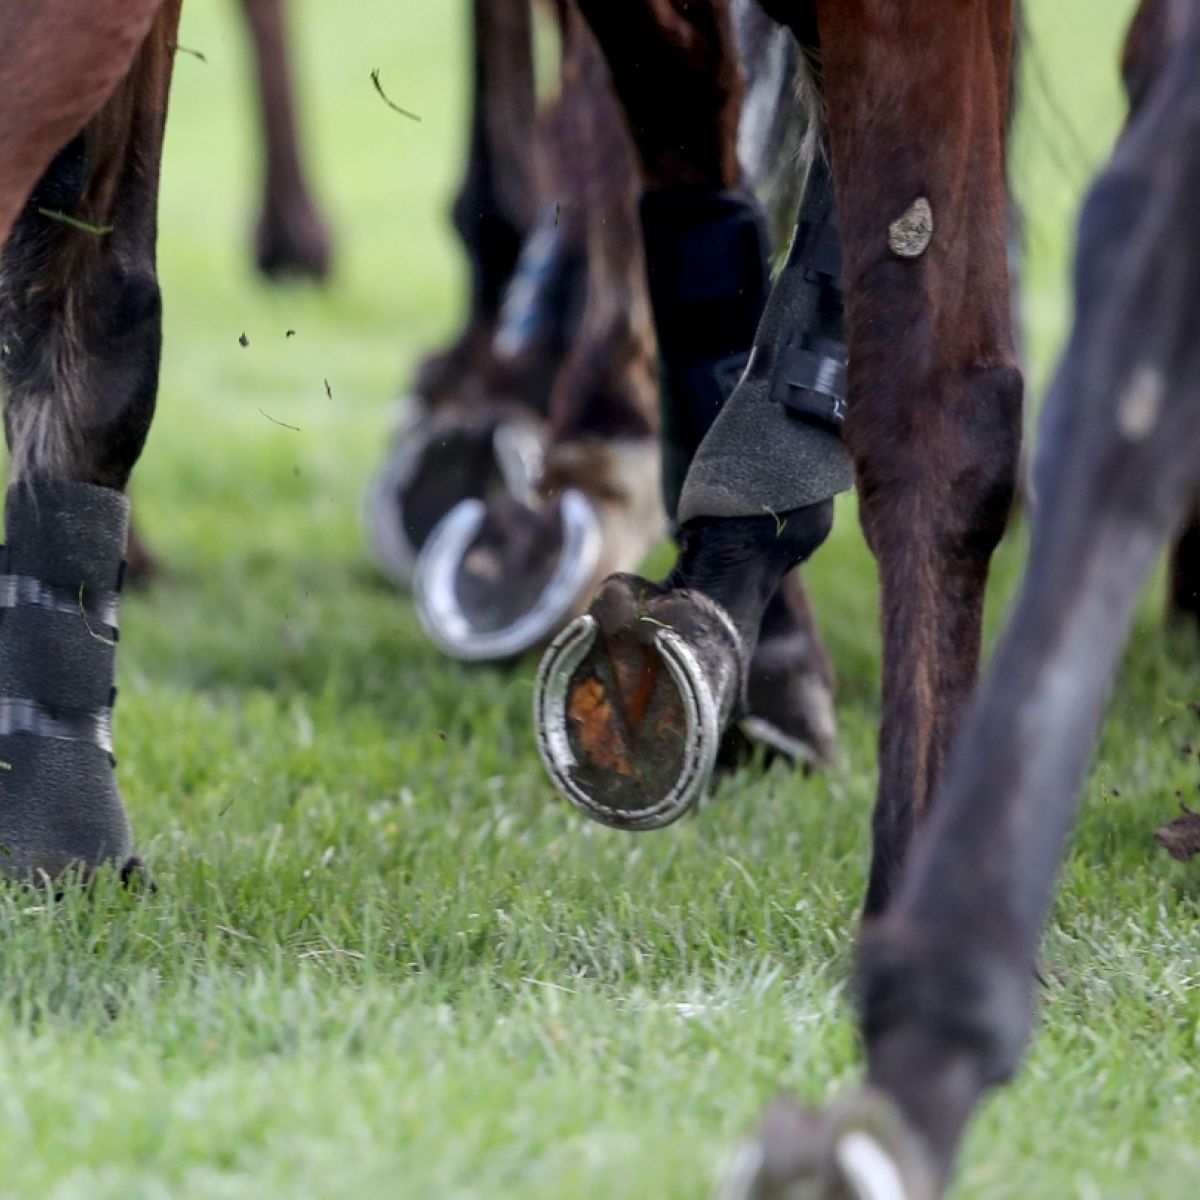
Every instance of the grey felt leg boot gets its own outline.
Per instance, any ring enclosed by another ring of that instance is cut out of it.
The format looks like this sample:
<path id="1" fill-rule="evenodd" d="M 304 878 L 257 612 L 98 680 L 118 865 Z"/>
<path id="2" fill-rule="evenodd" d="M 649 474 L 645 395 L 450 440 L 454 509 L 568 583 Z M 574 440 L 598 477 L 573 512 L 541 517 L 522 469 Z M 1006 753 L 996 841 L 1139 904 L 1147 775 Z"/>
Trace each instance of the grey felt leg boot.
<path id="1" fill-rule="evenodd" d="M 841 261 L 832 178 L 827 160 L 819 154 L 811 167 L 796 232 L 786 265 L 772 288 L 744 375 L 708 430 L 691 463 L 679 502 L 679 523 L 706 518 L 756 517 L 768 512 L 779 515 L 831 499 L 853 485 L 851 466 L 840 437 L 845 408 L 846 357 L 840 280 Z"/>
<path id="2" fill-rule="evenodd" d="M 128 524 L 129 501 L 118 491 L 79 483 L 20 483 L 7 489 L 5 520 L 7 534 L 0 591 L 0 875 L 29 881 L 111 864 L 126 872 L 133 867 L 130 829 L 115 780 L 111 733 L 118 599 Z"/>

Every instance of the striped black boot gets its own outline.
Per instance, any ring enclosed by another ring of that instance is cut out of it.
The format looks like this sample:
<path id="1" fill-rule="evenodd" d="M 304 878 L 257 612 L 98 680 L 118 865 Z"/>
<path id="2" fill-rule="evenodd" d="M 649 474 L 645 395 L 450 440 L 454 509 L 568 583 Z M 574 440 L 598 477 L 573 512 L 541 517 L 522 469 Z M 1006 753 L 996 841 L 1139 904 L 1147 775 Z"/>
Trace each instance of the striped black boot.
<path id="1" fill-rule="evenodd" d="M 6 500 L 6 533 L 0 594 L 0 875 L 21 880 L 55 879 L 74 869 L 84 873 L 109 863 L 127 875 L 139 864 L 131 856 L 131 832 L 115 779 L 111 729 L 118 602 L 130 504 L 121 492 L 85 484 L 36 482 L 10 485 Z"/>

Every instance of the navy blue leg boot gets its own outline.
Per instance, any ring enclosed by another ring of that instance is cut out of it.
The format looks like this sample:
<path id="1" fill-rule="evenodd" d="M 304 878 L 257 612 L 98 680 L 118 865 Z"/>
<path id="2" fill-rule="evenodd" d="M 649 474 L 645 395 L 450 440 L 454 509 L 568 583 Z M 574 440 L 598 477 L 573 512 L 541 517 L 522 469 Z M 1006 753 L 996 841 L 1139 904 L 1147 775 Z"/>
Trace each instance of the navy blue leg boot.
<path id="1" fill-rule="evenodd" d="M 647 191 L 640 203 L 648 277 L 663 376 L 662 421 L 663 500 L 670 520 L 675 521 L 684 479 L 696 451 L 746 367 L 767 298 L 769 283 L 768 243 L 764 214 L 749 192 L 685 188 Z"/>

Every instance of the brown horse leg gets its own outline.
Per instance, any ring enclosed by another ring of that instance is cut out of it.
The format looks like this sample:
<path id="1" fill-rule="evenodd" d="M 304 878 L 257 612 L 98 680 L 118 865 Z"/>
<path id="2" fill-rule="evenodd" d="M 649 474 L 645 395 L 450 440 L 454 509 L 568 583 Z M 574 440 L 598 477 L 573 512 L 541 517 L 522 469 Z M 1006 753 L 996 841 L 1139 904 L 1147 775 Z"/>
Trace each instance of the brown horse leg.
<path id="1" fill-rule="evenodd" d="M 1012 349 L 1007 281 L 1003 139 L 1012 33 L 1008 0 L 962 5 L 950 0 L 901 8 L 881 0 L 818 0 L 823 80 L 843 242 L 850 394 L 846 431 L 854 461 L 862 525 L 880 572 L 883 645 L 883 698 L 873 856 L 866 906 L 869 915 L 885 909 L 914 832 L 928 810 L 951 736 L 973 686 L 978 666 L 981 615 L 989 562 L 1011 507 L 1020 441 L 1021 380 Z"/>
<path id="2" fill-rule="evenodd" d="M 158 558 L 148 545 L 131 517 L 126 548 L 124 582 L 129 588 L 139 591 L 150 587 L 162 574 L 163 568 Z"/>
<path id="3" fill-rule="evenodd" d="M 859 987 L 873 1092 L 839 1112 L 818 1118 L 793 1110 L 774 1113 L 733 1197 L 797 1195 L 800 1175 L 824 1181 L 803 1195 L 842 1195 L 836 1175 L 856 1177 L 855 1194 L 931 1198 L 944 1188 L 964 1128 L 985 1090 L 1013 1074 L 1029 1033 L 1037 947 L 1077 800 L 1140 590 L 1163 542 L 1187 508 L 1200 467 L 1200 320 L 1192 300 L 1200 273 L 1200 231 L 1193 214 L 1200 177 L 1200 19 L 1193 5 L 1174 38 L 1165 68 L 1084 205 L 1077 243 L 1074 329 L 1042 417 L 1030 562 L 1012 616 L 950 755 L 933 811 L 885 918 L 866 930 L 860 954 Z M 870 1187 L 871 1178 L 892 1180 L 889 1192 Z"/>
<path id="4" fill-rule="evenodd" d="M 468 309 L 462 330 L 448 347 L 423 359 L 401 408 L 400 425 L 367 491 L 368 531 L 380 568 L 402 587 L 410 584 L 420 550 L 437 524 L 463 499 L 480 499 L 497 486 L 527 491 L 540 447 L 539 427 L 553 370 L 563 353 L 556 329 L 547 335 L 544 326 L 565 323 L 566 302 L 544 302 L 544 294 L 568 291 L 579 270 L 579 256 L 568 226 L 534 222 L 538 201 L 535 177 L 539 145 L 549 135 L 536 119 L 530 0 L 474 0 L 473 106 L 466 174 L 453 207 L 453 221 L 468 258 L 470 277 Z"/>
<path id="5" fill-rule="evenodd" d="M 328 226 L 320 211 L 304 172 L 298 140 L 296 108 L 283 0 L 242 0 L 255 58 L 264 145 L 264 194 L 255 233 L 255 256 L 258 269 L 267 278 L 297 277 L 324 280 L 330 269 L 332 243 Z"/>
<path id="6" fill-rule="evenodd" d="M 1170 49 L 1171 13 L 1168 0 L 1142 0 L 1135 14 L 1125 42 L 1122 63 L 1122 74 L 1132 113 L 1137 113 L 1149 90 L 1161 76 Z M 1188 507 L 1183 521 L 1174 534 L 1169 553 L 1166 599 L 1167 620 L 1200 631 L 1200 493 L 1195 493 Z"/>
<path id="7" fill-rule="evenodd" d="M 0 10 L 0 43 L 5 48 L 0 63 L 0 165 L 0 246 L 4 245 L 28 195 L 58 149 L 74 136 L 108 97 L 126 73 L 163 0 L 109 0 L 87 3 L 82 0 L 44 0 L 36 5 L 9 5 Z"/>
<path id="8" fill-rule="evenodd" d="M 1175 534 L 1170 554 L 1167 597 L 1168 615 L 1171 620 L 1192 626 L 1200 633 L 1200 493 L 1192 497 L 1183 525 Z"/>
<path id="9" fill-rule="evenodd" d="M 6 764 L 0 828 L 4 874 L 27 877 L 107 864 L 129 867 L 131 835 L 111 766 L 111 720 L 118 602 L 129 515 L 124 490 L 154 412 L 161 339 L 161 308 L 155 263 L 158 173 L 179 6 L 178 0 L 164 4 L 126 74 L 99 111 L 52 159 L 14 225 L 0 264 L 0 332 L 5 424 L 11 455 L 11 480 L 5 503 L 6 542 L 0 622 L 0 757 Z"/>

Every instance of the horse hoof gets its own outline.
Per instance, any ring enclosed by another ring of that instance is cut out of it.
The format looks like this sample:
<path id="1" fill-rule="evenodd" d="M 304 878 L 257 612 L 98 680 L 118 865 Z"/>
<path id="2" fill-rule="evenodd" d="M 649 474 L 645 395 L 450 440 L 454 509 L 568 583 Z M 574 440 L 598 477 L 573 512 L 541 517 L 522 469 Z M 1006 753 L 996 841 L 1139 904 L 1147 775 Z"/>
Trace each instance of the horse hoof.
<path id="1" fill-rule="evenodd" d="M 863 1091 L 840 1107 L 828 1112 L 808 1110 L 785 1098 L 775 1102 L 766 1112 L 756 1134 L 741 1145 L 717 1193 L 717 1200 L 935 1200 L 939 1193 L 935 1173 L 920 1142 L 891 1102 L 877 1092 Z"/>
<path id="2" fill-rule="evenodd" d="M 260 274 L 267 280 L 308 280 L 318 283 L 324 282 L 330 273 L 332 258 L 332 237 L 324 221 L 312 206 L 305 204 L 289 206 L 285 211 L 266 210 L 260 218 L 255 229 L 255 264 Z"/>
<path id="3" fill-rule="evenodd" d="M 583 813 L 602 824 L 631 831 L 661 828 L 680 818 L 699 800 L 711 780 L 723 729 L 739 693 L 742 665 L 741 640 L 725 612 L 706 596 L 686 590 L 671 591 L 633 576 L 619 575 L 607 580 L 588 612 L 569 625 L 545 652 L 535 683 L 534 716 L 536 739 L 545 767 L 558 790 Z"/>
<path id="4" fill-rule="evenodd" d="M 544 642 L 581 608 L 594 584 L 603 544 L 602 524 L 587 496 L 576 490 L 567 490 L 556 505 L 534 507 L 510 497 L 495 497 L 489 505 L 476 499 L 461 501 L 434 530 L 420 556 L 414 577 L 416 610 L 427 635 L 447 656 L 466 661 L 494 661 L 513 658 Z"/>
<path id="5" fill-rule="evenodd" d="M 483 498 L 497 489 L 523 499 L 531 496 L 541 460 L 541 436 L 532 421 L 521 418 L 481 421 L 450 412 L 441 416 L 422 415 L 412 421 L 397 434 L 385 463 L 369 483 L 365 498 L 364 520 L 374 560 L 385 575 L 401 588 L 410 586 L 419 554 L 434 529 L 462 500 Z"/>
<path id="6" fill-rule="evenodd" d="M 752 659 L 747 685 L 747 711 L 738 723 L 739 731 L 751 742 L 797 766 L 808 768 L 827 768 L 836 758 L 837 725 L 831 676 L 816 666 L 798 634 L 786 639 L 774 638 L 760 642 Z"/>

